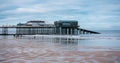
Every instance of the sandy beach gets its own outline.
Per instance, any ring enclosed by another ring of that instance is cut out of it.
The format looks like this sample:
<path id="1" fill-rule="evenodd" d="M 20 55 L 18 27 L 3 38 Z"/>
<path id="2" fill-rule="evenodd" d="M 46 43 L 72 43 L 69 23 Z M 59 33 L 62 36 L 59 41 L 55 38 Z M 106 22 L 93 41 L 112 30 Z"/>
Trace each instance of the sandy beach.
<path id="1" fill-rule="evenodd" d="M 65 45 L 61 45 L 61 43 L 46 42 L 41 40 L 41 41 L 33 39 L 17 39 L 13 38 L 15 39 L 0 39 L 0 63 L 120 63 L 120 48 L 116 47 L 92 47 L 78 46 L 74 44 L 70 45 L 72 44 Z"/>

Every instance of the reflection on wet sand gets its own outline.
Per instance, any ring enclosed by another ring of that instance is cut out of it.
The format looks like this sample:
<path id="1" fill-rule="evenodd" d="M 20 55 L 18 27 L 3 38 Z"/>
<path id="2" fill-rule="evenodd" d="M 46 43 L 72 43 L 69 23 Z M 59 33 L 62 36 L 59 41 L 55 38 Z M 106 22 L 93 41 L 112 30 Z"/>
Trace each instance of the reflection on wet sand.
<path id="1" fill-rule="evenodd" d="M 120 63 L 120 48 L 118 47 L 105 47 L 89 46 L 83 46 L 79 45 L 80 40 L 73 39 L 67 38 L 51 38 L 41 37 L 37 38 L 31 37 L 23 37 L 18 39 L 19 38 L 6 39 L 0 39 L 0 63 L 15 63 L 13 62 L 20 63 Z"/>

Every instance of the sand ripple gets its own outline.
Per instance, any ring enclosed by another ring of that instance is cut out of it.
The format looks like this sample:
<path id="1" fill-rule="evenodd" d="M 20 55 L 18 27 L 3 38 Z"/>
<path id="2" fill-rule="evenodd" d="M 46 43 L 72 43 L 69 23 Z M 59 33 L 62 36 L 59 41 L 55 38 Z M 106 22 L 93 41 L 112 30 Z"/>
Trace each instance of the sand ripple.
<path id="1" fill-rule="evenodd" d="M 76 46 L 72 46 L 68 45 L 71 47 L 60 45 L 60 44 L 44 42 L 36 42 L 33 40 L 24 40 L 17 39 L 13 40 L 4 40 L 0 41 L 0 63 L 120 63 L 120 51 L 117 50 L 115 50 L 119 48 L 112 48 L 96 47 L 84 47 Z M 68 48 L 72 47 L 75 48 L 74 50 Z M 89 51 L 86 51 L 90 49 L 93 49 Z M 105 50 L 100 50 L 103 49 Z M 84 48 L 84 52 L 83 50 Z M 82 50 L 79 50 L 80 49 Z"/>

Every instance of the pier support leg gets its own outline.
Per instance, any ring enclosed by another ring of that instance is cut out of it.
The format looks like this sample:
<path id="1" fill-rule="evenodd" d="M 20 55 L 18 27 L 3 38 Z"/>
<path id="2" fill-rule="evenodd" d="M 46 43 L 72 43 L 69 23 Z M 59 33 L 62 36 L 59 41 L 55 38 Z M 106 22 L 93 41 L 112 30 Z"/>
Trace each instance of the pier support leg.
<path id="1" fill-rule="evenodd" d="M 82 34 L 82 30 L 80 28 L 79 33 Z"/>
<path id="2" fill-rule="evenodd" d="M 85 31 L 83 29 L 83 34 L 85 34 Z"/>
<path id="3" fill-rule="evenodd" d="M 67 35 L 69 35 L 69 29 L 67 27 Z"/>
<path id="4" fill-rule="evenodd" d="M 71 36 L 73 31 L 71 27 Z"/>
<path id="5" fill-rule="evenodd" d="M 60 36 L 62 32 L 61 31 L 61 26 L 60 29 Z"/>

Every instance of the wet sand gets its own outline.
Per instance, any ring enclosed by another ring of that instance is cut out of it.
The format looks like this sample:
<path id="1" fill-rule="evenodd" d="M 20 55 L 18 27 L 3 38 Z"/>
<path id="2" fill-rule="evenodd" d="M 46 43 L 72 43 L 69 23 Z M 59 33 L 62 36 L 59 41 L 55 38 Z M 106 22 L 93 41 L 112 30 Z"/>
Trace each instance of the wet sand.
<path id="1" fill-rule="evenodd" d="M 116 48 L 110 47 L 89 47 L 73 45 L 61 45 L 60 43 L 44 42 L 38 41 L 34 39 L 0 39 L 0 63 L 120 63 L 120 50 L 119 50 L 120 48 L 114 47 Z"/>

